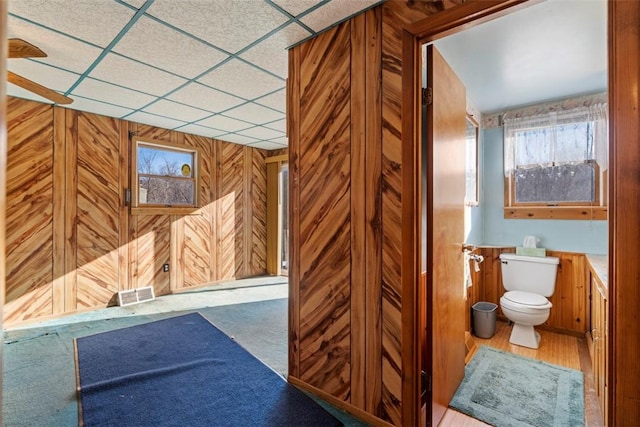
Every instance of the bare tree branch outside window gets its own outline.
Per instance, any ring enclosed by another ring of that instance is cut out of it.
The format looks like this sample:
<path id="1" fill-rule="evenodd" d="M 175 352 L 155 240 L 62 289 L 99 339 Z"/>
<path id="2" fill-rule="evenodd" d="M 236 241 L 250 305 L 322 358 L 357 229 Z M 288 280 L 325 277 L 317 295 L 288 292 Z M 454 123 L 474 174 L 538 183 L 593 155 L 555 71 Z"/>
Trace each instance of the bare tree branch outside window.
<path id="1" fill-rule="evenodd" d="M 196 152 L 139 143 L 137 147 L 138 186 L 138 205 L 183 206 L 195 206 L 195 197 L 196 181 L 195 174 Z"/>

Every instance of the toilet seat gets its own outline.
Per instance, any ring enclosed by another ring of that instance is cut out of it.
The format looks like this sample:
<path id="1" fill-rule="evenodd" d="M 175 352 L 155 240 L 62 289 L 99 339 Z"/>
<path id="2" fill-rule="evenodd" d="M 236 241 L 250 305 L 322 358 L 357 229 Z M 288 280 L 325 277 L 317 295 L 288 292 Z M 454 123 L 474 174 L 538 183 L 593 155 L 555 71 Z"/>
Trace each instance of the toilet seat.
<path id="1" fill-rule="evenodd" d="M 534 314 L 548 310 L 552 307 L 552 303 L 543 296 L 538 294 L 522 291 L 507 291 L 502 297 L 500 301 L 500 305 L 509 309 L 523 313 L 529 313 Z"/>

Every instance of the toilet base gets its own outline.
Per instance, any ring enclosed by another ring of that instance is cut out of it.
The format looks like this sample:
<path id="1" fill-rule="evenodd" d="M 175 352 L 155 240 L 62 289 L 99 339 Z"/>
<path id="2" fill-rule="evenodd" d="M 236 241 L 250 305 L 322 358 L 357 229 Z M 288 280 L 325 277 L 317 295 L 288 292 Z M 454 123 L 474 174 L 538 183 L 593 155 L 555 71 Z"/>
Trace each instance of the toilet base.
<path id="1" fill-rule="evenodd" d="M 540 340 L 540 334 L 536 332 L 533 325 L 526 325 L 514 323 L 510 337 L 509 342 L 513 344 L 530 348 L 534 349 L 538 349 Z"/>

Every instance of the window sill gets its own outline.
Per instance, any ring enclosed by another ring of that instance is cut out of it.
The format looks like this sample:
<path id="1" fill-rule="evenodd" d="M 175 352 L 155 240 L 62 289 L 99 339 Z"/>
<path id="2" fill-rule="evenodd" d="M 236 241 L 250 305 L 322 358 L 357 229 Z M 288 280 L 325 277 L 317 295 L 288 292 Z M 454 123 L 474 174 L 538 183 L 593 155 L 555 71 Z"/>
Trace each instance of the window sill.
<path id="1" fill-rule="evenodd" d="M 131 207 L 130 211 L 130 215 L 202 215 L 200 208 L 192 207 Z"/>
<path id="2" fill-rule="evenodd" d="M 543 219 L 566 220 L 607 220 L 607 207 L 599 206 L 595 207 L 583 206 L 579 207 L 575 206 L 556 206 L 548 207 L 541 206 L 537 207 L 504 207 L 504 219 Z"/>

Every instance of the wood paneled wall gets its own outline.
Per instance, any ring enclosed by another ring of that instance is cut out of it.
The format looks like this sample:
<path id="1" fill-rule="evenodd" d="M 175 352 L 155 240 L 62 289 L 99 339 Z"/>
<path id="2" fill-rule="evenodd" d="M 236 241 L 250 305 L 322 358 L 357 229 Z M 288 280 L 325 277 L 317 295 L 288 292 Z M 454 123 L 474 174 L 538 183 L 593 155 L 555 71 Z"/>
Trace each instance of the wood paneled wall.
<path id="1" fill-rule="evenodd" d="M 372 9 L 309 41 L 290 50 L 288 94 L 291 258 L 290 281 L 290 346 L 289 375 L 292 380 L 362 413 L 400 426 L 417 409 L 403 407 L 403 386 L 405 378 L 402 312 L 401 224 L 402 204 L 401 184 L 402 158 L 401 146 L 402 128 L 402 26 L 435 13 L 452 3 L 434 2 L 392 1 Z"/>
<path id="2" fill-rule="evenodd" d="M 152 285 L 157 295 L 223 280 L 264 274 L 266 270 L 266 151 L 211 139 L 10 97 L 8 103 L 7 258 L 5 321 L 9 323 L 107 306 L 114 303 L 118 291 Z M 132 135 L 145 139 L 168 142 L 199 150 L 199 209 L 189 215 L 131 214 L 125 204 L 125 189 L 130 187 L 130 155 Z M 169 264 L 170 272 L 163 272 L 163 264 Z"/>
<path id="3" fill-rule="evenodd" d="M 547 256 L 554 256 L 560 258 L 554 294 L 550 299 L 553 305 L 549 318 L 543 326 L 551 330 L 583 337 L 589 326 L 587 321 L 588 307 L 587 309 L 589 291 L 586 275 L 586 262 L 584 254 L 578 253 L 555 251 L 547 251 Z M 474 252 L 484 257 L 484 262 L 480 264 L 480 271 L 476 273 L 471 265 L 473 286 L 468 290 L 468 309 L 471 310 L 472 305 L 479 301 L 491 302 L 499 305 L 499 301 L 505 291 L 502 284 L 501 262 L 499 257 L 501 253 L 515 253 L 515 247 L 479 247 Z M 498 315 L 501 319 L 506 319 L 499 308 Z M 471 321 L 468 317 L 467 330 L 471 325 Z"/>

